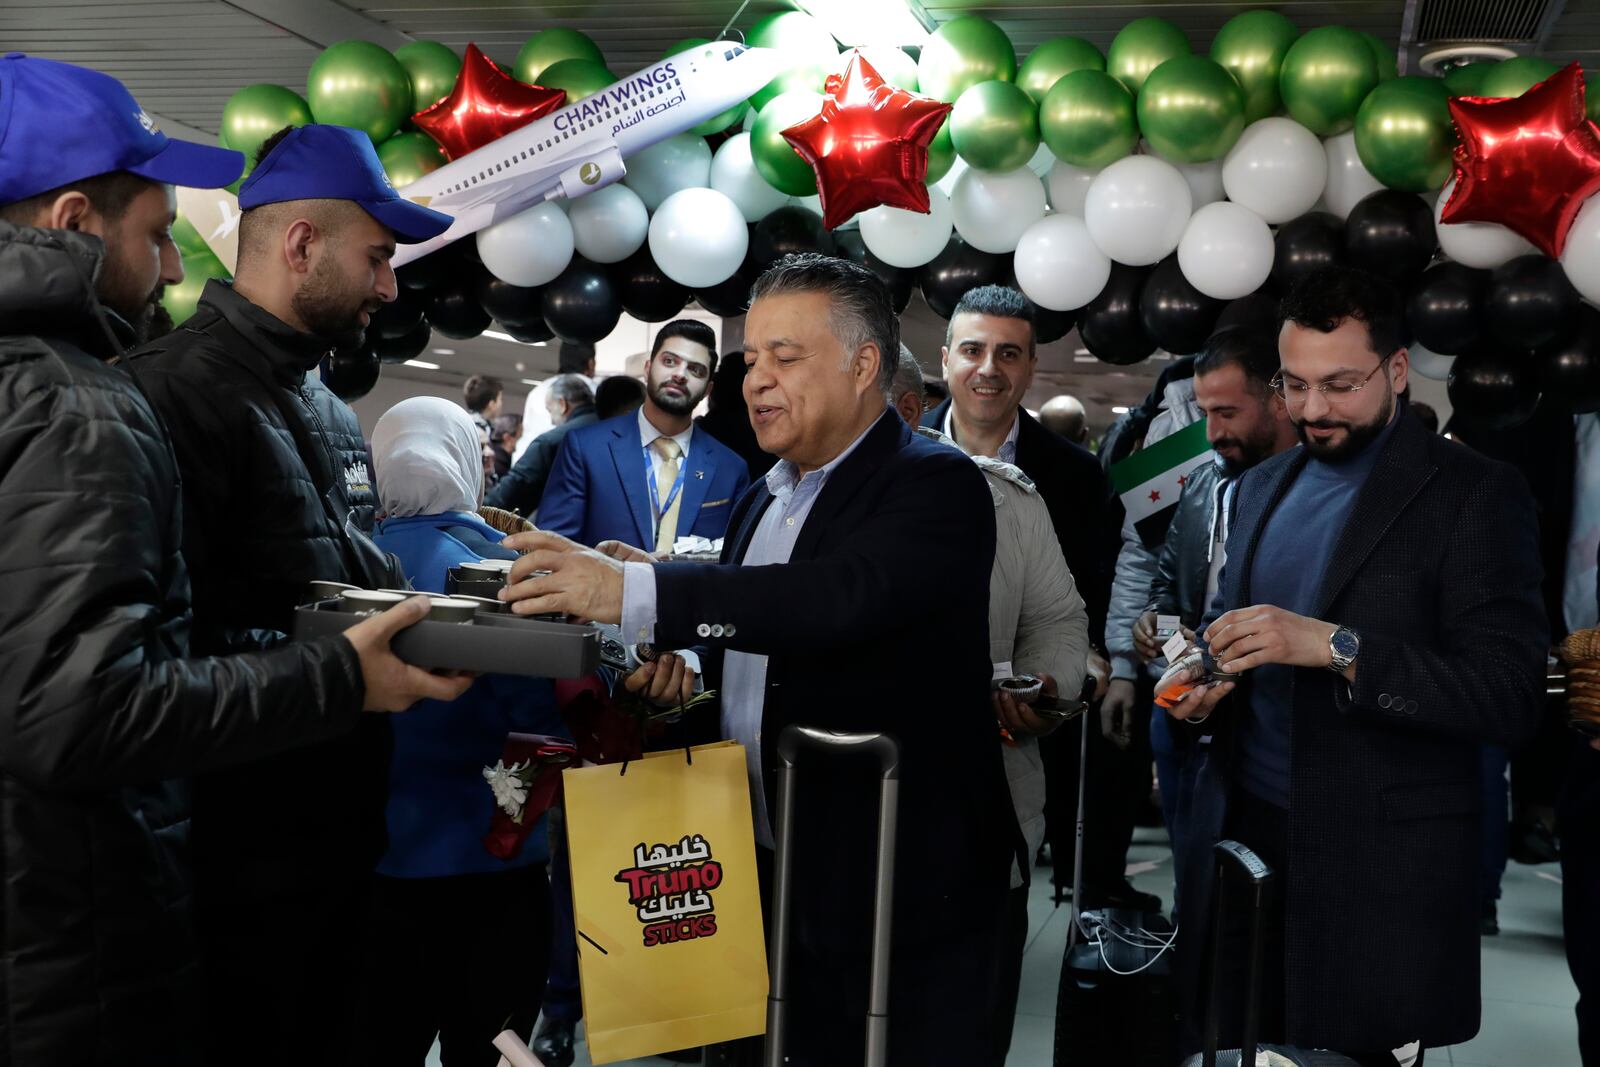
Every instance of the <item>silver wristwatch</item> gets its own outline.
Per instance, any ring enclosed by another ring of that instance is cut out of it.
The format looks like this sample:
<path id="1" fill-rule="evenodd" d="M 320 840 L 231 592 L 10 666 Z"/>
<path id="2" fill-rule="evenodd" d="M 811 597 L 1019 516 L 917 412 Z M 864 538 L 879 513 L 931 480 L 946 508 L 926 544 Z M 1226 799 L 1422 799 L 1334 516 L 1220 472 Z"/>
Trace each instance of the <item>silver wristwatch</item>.
<path id="1" fill-rule="evenodd" d="M 1331 661 L 1328 668 L 1340 674 L 1353 663 L 1359 654 L 1360 642 L 1358 634 L 1350 628 L 1341 626 L 1329 637 L 1329 644 Z"/>

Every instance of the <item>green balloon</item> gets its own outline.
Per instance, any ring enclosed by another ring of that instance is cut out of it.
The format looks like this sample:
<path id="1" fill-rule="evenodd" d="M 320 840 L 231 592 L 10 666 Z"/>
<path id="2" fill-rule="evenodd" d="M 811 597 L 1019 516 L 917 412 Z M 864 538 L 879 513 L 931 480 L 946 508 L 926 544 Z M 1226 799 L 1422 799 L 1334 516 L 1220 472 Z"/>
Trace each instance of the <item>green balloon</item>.
<path id="1" fill-rule="evenodd" d="M 1479 86 L 1479 95 L 1489 98 L 1512 98 L 1520 96 L 1529 89 L 1557 72 L 1560 68 L 1557 64 L 1538 57 L 1520 56 L 1493 65 L 1485 75 Z"/>
<path id="2" fill-rule="evenodd" d="M 723 132 L 738 123 L 744 118 L 747 108 L 747 102 L 741 102 L 687 131 L 692 135 L 704 137 Z M 667 58 L 708 45 L 710 41 L 704 38 L 689 38 L 679 42 L 666 51 L 663 58 Z"/>
<path id="3" fill-rule="evenodd" d="M 956 154 L 952 138 L 951 124 L 948 117 L 930 143 L 928 150 L 928 168 L 924 183 L 932 186 L 948 174 L 955 162 Z"/>
<path id="4" fill-rule="evenodd" d="M 751 137 L 751 151 L 756 169 L 769 184 L 780 191 L 792 196 L 809 196 L 817 193 L 815 174 L 811 167 L 782 136 L 783 130 L 815 117 L 821 111 L 823 100 L 822 94 L 805 90 L 795 90 L 779 95 L 759 111 Z"/>
<path id="5" fill-rule="evenodd" d="M 172 240 L 182 255 L 210 254 L 209 247 L 192 223 L 179 209 L 171 229 Z"/>
<path id="6" fill-rule="evenodd" d="M 1379 84 L 1360 106 L 1354 129 L 1355 143 L 1362 162 L 1369 172 L 1387 187 L 1408 192 L 1423 193 L 1439 189 L 1452 174 L 1455 137 L 1448 104 L 1449 94 L 1443 82 L 1437 79 L 1408 76 Z"/>
<path id="7" fill-rule="evenodd" d="M 196 313 L 198 301 L 208 279 L 228 279 L 230 275 L 222 263 L 209 251 L 181 257 L 185 280 L 175 285 L 168 286 L 164 289 L 161 302 L 176 325 L 180 324 Z"/>
<path id="8" fill-rule="evenodd" d="M 249 165 L 253 165 L 263 142 L 285 127 L 307 125 L 313 123 L 312 112 L 305 100 L 291 90 L 278 85 L 256 84 L 241 89 L 233 94 L 224 106 L 219 137 L 225 145 L 245 154 Z"/>
<path id="9" fill-rule="evenodd" d="M 406 186 L 444 165 L 448 161 L 439 145 L 422 131 L 396 134 L 377 148 L 379 160 L 392 185 L 398 189 Z"/>
<path id="10" fill-rule="evenodd" d="M 462 59 L 448 47 L 436 41 L 415 41 L 396 50 L 395 56 L 407 73 L 413 90 L 413 113 L 422 111 L 452 93 L 462 65 Z"/>
<path id="11" fill-rule="evenodd" d="M 1392 80 L 1398 77 L 1398 68 L 1396 51 L 1371 32 L 1360 31 L 1362 36 L 1367 42 L 1373 53 L 1377 66 L 1380 82 Z"/>
<path id="12" fill-rule="evenodd" d="M 953 103 L 968 89 L 982 82 L 995 80 L 1009 82 L 1014 80 L 1017 68 L 1014 48 L 1005 33 L 991 21 L 977 16 L 963 15 L 941 24 L 922 47 L 918 68 L 918 78 L 922 93 L 944 102 Z"/>
<path id="13" fill-rule="evenodd" d="M 1140 91 L 1150 73 L 1167 60 L 1192 53 L 1192 47 L 1181 29 L 1169 21 L 1154 17 L 1143 17 L 1128 23 L 1114 38 L 1107 52 L 1106 70 L 1135 95 Z"/>
<path id="14" fill-rule="evenodd" d="M 804 12 L 784 11 L 759 19 L 745 39 L 750 46 L 769 48 L 782 52 L 798 64 L 776 77 L 750 98 L 751 106 L 760 111 L 777 96 L 793 91 L 821 91 L 829 75 L 837 65 L 839 49 L 836 41 L 819 20 Z"/>
<path id="15" fill-rule="evenodd" d="M 1600 114 L 1600 94 L 1597 94 L 1595 86 L 1587 74 L 1584 80 L 1587 117 L 1592 121 L 1596 121 Z"/>
<path id="16" fill-rule="evenodd" d="M 1285 16 L 1272 10 L 1256 9 L 1234 16 L 1220 28 L 1213 41 L 1210 53 L 1212 59 L 1233 75 L 1243 91 L 1245 100 L 1244 116 L 1247 124 L 1276 114 L 1280 109 L 1279 80 L 1283 59 L 1298 36 L 1297 27 Z"/>
<path id="17" fill-rule="evenodd" d="M 956 102 L 949 120 L 955 152 L 970 166 L 979 170 L 1008 171 L 1026 165 L 1037 150 L 1040 142 L 1037 108 L 1024 90 L 1012 83 L 1001 81 L 987 81 L 967 89 Z"/>
<path id="18" fill-rule="evenodd" d="M 1245 126 L 1243 90 L 1231 74 L 1211 58 L 1189 54 L 1169 60 L 1151 72 L 1136 100 L 1139 128 L 1157 154 L 1173 163 L 1200 163 L 1220 158 L 1232 148 Z"/>
<path id="19" fill-rule="evenodd" d="M 317 123 L 347 126 L 366 132 L 376 146 L 391 136 L 413 112 L 411 83 L 406 70 L 396 58 L 381 47 L 363 40 L 352 40 L 336 44 L 324 50 L 312 65 L 308 77 L 307 100 Z"/>
<path id="20" fill-rule="evenodd" d="M 575 30 L 563 28 L 549 28 L 534 35 L 524 43 L 513 64 L 514 76 L 525 83 L 551 87 L 541 78 L 545 71 L 556 64 L 568 60 L 582 60 L 605 68 L 605 59 L 597 44 L 587 35 Z"/>
<path id="21" fill-rule="evenodd" d="M 1494 63 L 1480 62 L 1454 68 L 1443 76 L 1443 83 L 1449 95 L 1453 97 L 1466 96 L 1481 96 L 1481 86 L 1494 67 Z"/>
<path id="22" fill-rule="evenodd" d="M 538 84 L 546 88 L 563 89 L 567 94 L 566 104 L 570 104 L 592 95 L 617 81 L 617 77 L 601 64 L 585 59 L 566 59 L 553 64 L 542 71 Z"/>
<path id="23" fill-rule="evenodd" d="M 1045 42 L 1033 50 L 1019 68 L 1015 81 L 1037 105 L 1060 78 L 1075 71 L 1084 69 L 1104 71 L 1106 67 L 1105 58 L 1094 45 L 1079 37 L 1061 37 Z"/>
<path id="24" fill-rule="evenodd" d="M 1059 80 L 1046 95 L 1040 109 L 1040 126 L 1044 142 L 1058 159 L 1080 168 L 1099 169 L 1130 154 L 1137 143 L 1139 134 L 1133 96 L 1126 87 L 1109 73 L 1085 70 L 1071 73 Z"/>
<path id="25" fill-rule="evenodd" d="M 1353 126 L 1360 104 L 1379 82 L 1379 70 L 1371 47 L 1359 32 L 1336 26 L 1328 26 L 1310 30 L 1293 44 L 1285 57 L 1280 78 L 1280 93 L 1291 117 L 1323 138 L 1347 131 Z"/>

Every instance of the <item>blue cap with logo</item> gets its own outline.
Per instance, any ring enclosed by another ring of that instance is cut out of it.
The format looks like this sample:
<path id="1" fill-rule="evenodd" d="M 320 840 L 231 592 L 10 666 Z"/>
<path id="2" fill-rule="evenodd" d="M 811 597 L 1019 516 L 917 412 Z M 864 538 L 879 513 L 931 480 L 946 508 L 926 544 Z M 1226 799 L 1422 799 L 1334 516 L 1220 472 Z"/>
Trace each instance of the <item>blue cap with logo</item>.
<path id="1" fill-rule="evenodd" d="M 127 171 L 154 181 L 198 188 L 219 188 L 234 182 L 244 170 L 244 156 L 239 152 L 167 138 L 119 80 L 92 69 L 11 52 L 0 59 L 0 204 L 13 203 L 85 178 L 116 171 Z"/>
<path id="2" fill-rule="evenodd" d="M 440 235 L 454 222 L 453 217 L 402 198 L 390 183 L 367 134 L 351 128 L 328 125 L 308 125 L 292 129 L 259 163 L 239 190 L 239 208 L 246 211 L 265 204 L 308 199 L 352 200 L 394 233 L 399 243 L 419 243 Z"/>

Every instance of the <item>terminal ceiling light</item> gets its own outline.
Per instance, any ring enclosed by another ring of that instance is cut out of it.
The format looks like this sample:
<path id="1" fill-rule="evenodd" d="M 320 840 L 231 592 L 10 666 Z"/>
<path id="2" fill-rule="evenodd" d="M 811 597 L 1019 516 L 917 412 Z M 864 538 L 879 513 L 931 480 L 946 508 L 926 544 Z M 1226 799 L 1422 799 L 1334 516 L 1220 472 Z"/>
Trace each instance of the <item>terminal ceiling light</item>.
<path id="1" fill-rule="evenodd" d="M 536 342 L 524 342 L 518 341 L 515 337 L 503 332 L 489 330 L 485 330 L 480 336 L 500 341 L 518 344 L 530 344 L 536 347 L 541 347 L 546 346 L 547 342 L 542 341 Z"/>
<path id="2" fill-rule="evenodd" d="M 403 362 L 405 366 L 428 370 L 440 370 L 439 364 L 418 360 L 408 360 Z"/>
<path id="3" fill-rule="evenodd" d="M 1127 414 L 1130 409 L 1126 406 L 1114 406 L 1110 409 L 1113 414 L 1120 415 Z"/>
<path id="4" fill-rule="evenodd" d="M 870 45 L 919 46 L 928 40 L 931 21 L 916 0 L 796 0 L 797 6 L 819 20 L 832 35 L 847 47 Z"/>

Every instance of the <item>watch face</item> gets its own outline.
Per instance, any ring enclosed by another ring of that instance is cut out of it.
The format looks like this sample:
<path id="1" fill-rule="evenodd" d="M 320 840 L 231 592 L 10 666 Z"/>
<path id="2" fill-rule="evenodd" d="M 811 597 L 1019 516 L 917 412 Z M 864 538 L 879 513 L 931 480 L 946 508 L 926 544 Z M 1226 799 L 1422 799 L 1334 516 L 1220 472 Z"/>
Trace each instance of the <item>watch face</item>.
<path id="1" fill-rule="evenodd" d="M 1332 635 L 1330 643 L 1338 656 L 1345 659 L 1352 659 L 1358 654 L 1359 646 L 1359 641 L 1356 635 L 1350 630 L 1341 628 Z"/>

